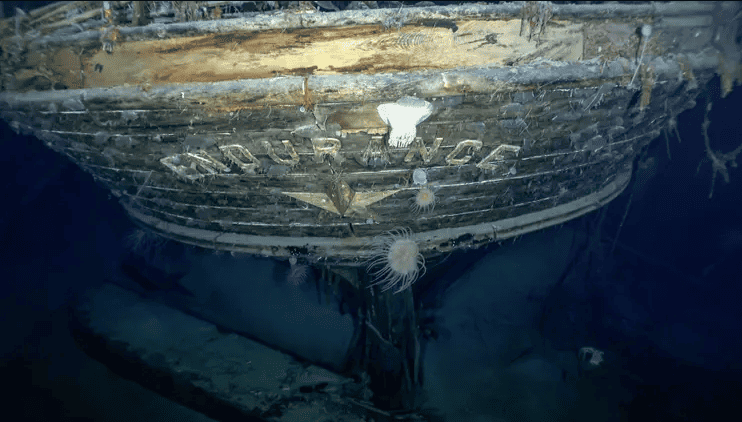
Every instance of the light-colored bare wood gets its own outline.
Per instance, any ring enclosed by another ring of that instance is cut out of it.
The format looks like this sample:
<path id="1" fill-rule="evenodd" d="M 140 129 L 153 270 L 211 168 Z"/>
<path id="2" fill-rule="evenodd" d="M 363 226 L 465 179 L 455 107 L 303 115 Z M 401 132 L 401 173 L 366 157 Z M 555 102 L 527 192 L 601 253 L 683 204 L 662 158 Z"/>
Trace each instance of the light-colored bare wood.
<path id="1" fill-rule="evenodd" d="M 409 26 L 393 31 L 374 25 L 345 28 L 309 29 L 252 33 L 214 34 L 165 40 L 132 41 L 116 44 L 112 54 L 100 49 L 84 60 L 85 88 L 114 86 L 129 83 L 156 85 L 168 83 L 208 82 L 290 75 L 394 72 L 421 69 L 447 69 L 465 66 L 503 66 L 531 56 L 564 61 L 580 60 L 583 49 L 581 24 L 557 24 L 543 35 L 541 43 L 519 36 L 520 24 L 517 20 L 476 21 L 457 22 L 457 32 L 441 27 Z M 68 74 L 63 82 L 73 86 L 75 77 Z M 94 71 L 96 66 L 104 68 L 101 72 Z"/>

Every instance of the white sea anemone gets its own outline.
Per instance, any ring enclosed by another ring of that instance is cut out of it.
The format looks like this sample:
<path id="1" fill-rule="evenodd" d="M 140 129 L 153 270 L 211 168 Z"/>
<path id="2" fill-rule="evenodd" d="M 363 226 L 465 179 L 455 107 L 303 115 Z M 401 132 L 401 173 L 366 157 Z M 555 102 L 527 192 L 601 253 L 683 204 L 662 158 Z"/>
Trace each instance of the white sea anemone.
<path id="1" fill-rule="evenodd" d="M 413 198 L 411 207 L 413 212 L 416 214 L 422 213 L 426 213 L 433 210 L 435 206 L 437 199 L 434 192 L 431 188 L 427 187 L 421 187 L 417 192 L 414 198 Z"/>
<path id="2" fill-rule="evenodd" d="M 310 269 L 308 265 L 300 264 L 295 256 L 291 256 L 289 259 L 290 268 L 287 275 L 287 281 L 290 285 L 297 286 L 304 284 L 306 282 L 309 275 Z"/>
<path id="3" fill-rule="evenodd" d="M 165 246 L 167 241 L 166 239 L 148 230 L 140 229 L 135 229 L 127 235 L 124 240 L 125 246 L 132 252 L 149 259 L 153 259 L 157 257 Z"/>
<path id="4" fill-rule="evenodd" d="M 398 229 L 374 238 L 372 246 L 372 257 L 368 262 L 368 269 L 374 280 L 371 286 L 380 285 L 382 292 L 394 288 L 396 294 L 410 287 L 426 270 L 424 258 L 421 254 L 418 245 L 412 240 L 410 231 L 406 229 Z"/>

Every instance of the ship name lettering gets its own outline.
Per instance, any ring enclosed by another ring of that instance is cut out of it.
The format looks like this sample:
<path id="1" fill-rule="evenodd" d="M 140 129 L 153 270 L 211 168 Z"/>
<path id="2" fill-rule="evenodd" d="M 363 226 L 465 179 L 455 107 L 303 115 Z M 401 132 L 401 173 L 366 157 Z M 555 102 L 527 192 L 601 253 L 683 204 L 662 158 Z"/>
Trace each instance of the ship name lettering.
<path id="1" fill-rule="evenodd" d="M 203 151 L 196 153 L 189 152 L 170 155 L 160 159 L 161 163 L 178 175 L 192 181 L 208 176 L 230 172 L 229 166 Z M 261 162 L 244 145 L 236 144 L 218 146 L 222 154 L 229 163 L 238 167 L 246 174 L 256 174 L 256 170 L 261 167 Z M 518 157 L 521 147 L 501 143 L 475 165 L 482 170 L 495 170 L 504 161 Z M 445 138 L 436 137 L 431 147 L 427 147 L 421 137 L 417 137 L 409 147 L 403 162 L 410 163 L 419 154 L 425 164 L 429 164 L 438 156 L 440 147 Z M 468 139 L 458 142 L 454 148 L 445 158 L 445 162 L 450 165 L 463 165 L 471 161 L 473 153 L 480 151 L 483 145 L 481 141 Z M 311 139 L 315 162 L 320 163 L 327 156 L 342 162 L 340 139 L 320 137 Z M 278 155 L 269 141 L 263 142 L 267 154 L 275 163 L 294 167 L 300 162 L 300 158 L 290 140 L 282 140 L 285 152 L 283 157 Z"/>
<path id="2" fill-rule="evenodd" d="M 443 137 L 436 137 L 433 144 L 432 148 L 427 148 L 424 143 L 421 137 L 416 137 L 414 143 L 409 147 L 409 151 L 405 157 L 403 161 L 410 163 L 414 158 L 416 153 L 420 154 L 425 164 L 429 163 L 437 156 L 438 150 L 443 140 Z"/>
<path id="3" fill-rule="evenodd" d="M 341 148 L 341 144 L 340 140 L 333 138 L 312 138 L 311 140 L 315 158 L 316 163 L 321 163 L 325 156 L 329 156 L 336 160 L 339 158 L 338 155 Z"/>
<path id="4" fill-rule="evenodd" d="M 273 147 L 270 142 L 266 141 L 263 142 L 264 145 L 270 158 L 274 160 L 276 163 L 284 165 L 293 166 L 299 163 L 299 158 L 298 154 L 293 146 L 289 140 L 283 140 L 281 141 L 285 148 L 286 152 L 291 158 L 287 159 L 279 157 L 277 153 L 274 151 Z"/>
<path id="5" fill-rule="evenodd" d="M 494 170 L 501 165 L 498 161 L 503 161 L 509 158 L 514 158 L 518 156 L 521 147 L 507 144 L 501 144 L 494 149 L 476 165 L 479 168 L 486 170 Z"/>
<path id="6" fill-rule="evenodd" d="M 236 165 L 244 172 L 248 174 L 255 174 L 255 170 L 260 167 L 260 162 L 245 146 L 238 144 L 228 145 L 220 146 L 219 148 L 222 153 L 232 164 Z"/>
<path id="7" fill-rule="evenodd" d="M 470 155 L 466 155 L 460 158 L 455 158 L 467 149 L 469 149 L 473 152 L 476 152 L 480 150 L 482 146 L 482 142 L 478 140 L 465 140 L 459 142 L 451 153 L 448 154 L 445 159 L 446 163 L 452 165 L 462 165 L 467 163 L 471 160 L 472 156 Z"/>

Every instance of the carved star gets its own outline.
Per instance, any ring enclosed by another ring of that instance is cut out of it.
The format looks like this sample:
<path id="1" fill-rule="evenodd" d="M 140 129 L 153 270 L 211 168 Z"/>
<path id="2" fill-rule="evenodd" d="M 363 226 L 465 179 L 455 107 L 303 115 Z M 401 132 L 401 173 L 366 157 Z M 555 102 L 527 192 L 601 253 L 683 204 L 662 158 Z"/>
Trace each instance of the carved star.
<path id="1" fill-rule="evenodd" d="M 349 215 L 353 213 L 363 214 L 368 206 L 396 193 L 401 189 L 378 191 L 362 192 L 355 192 L 355 193 L 348 209 L 344 215 Z M 304 202 L 334 213 L 339 215 L 343 215 L 338 210 L 329 196 L 325 193 L 303 192 L 282 192 L 283 194 Z"/>

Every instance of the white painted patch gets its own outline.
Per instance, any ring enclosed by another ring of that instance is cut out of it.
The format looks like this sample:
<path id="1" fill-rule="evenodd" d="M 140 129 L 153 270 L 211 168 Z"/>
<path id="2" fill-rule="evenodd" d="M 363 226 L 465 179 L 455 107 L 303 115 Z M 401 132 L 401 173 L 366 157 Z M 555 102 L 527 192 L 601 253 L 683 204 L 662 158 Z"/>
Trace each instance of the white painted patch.
<path id="1" fill-rule="evenodd" d="M 405 147 L 412 143 L 416 135 L 416 126 L 426 119 L 432 114 L 433 108 L 432 104 L 424 100 L 413 97 L 404 97 L 393 103 L 380 104 L 377 108 L 380 117 L 385 123 L 391 127 L 389 135 L 389 146 L 396 147 Z"/>

